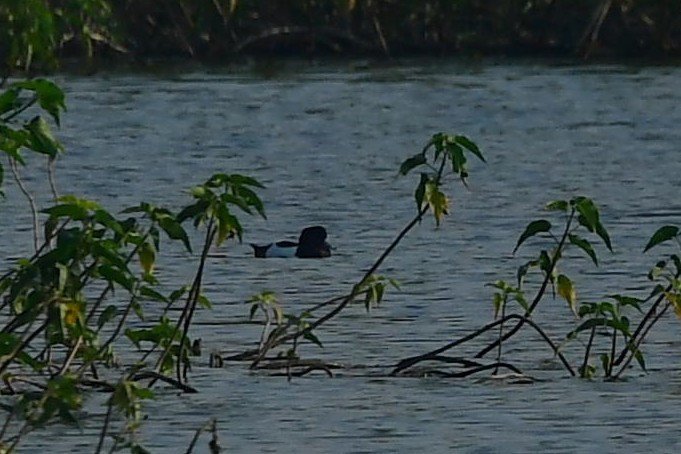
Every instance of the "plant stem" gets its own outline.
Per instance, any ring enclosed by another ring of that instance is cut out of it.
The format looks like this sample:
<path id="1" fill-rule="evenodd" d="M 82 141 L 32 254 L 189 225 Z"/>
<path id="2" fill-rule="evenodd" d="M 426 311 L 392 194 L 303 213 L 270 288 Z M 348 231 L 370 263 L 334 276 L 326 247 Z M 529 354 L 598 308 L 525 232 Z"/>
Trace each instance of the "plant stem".
<path id="1" fill-rule="evenodd" d="M 110 423 L 113 410 L 113 395 L 109 397 L 107 407 L 107 411 L 105 417 L 104 423 L 101 429 L 97 447 L 95 453 L 96 454 L 100 454 L 103 447 L 104 440 L 105 440 L 108 429 Z"/>
<path id="2" fill-rule="evenodd" d="M 615 380 L 619 379 L 620 376 L 628 366 L 634 358 L 637 351 L 639 351 L 641 345 L 644 339 L 647 335 L 649 331 L 656 323 L 666 312 L 669 308 L 671 304 L 667 303 L 663 309 L 658 313 L 650 324 L 644 329 L 639 337 L 636 341 L 629 344 L 626 351 L 629 352 L 629 355 L 624 362 L 617 373 L 614 377 Z"/>
<path id="3" fill-rule="evenodd" d="M 591 330 L 589 339 L 585 350 L 584 357 L 582 365 L 580 369 L 580 377 L 585 378 L 589 361 L 590 353 L 593 342 L 595 335 L 596 329 L 594 325 Z"/>
<path id="4" fill-rule="evenodd" d="M 217 229 L 214 227 L 215 219 L 211 217 L 206 230 L 206 235 L 198 268 L 194 279 L 186 300 L 184 308 L 178 320 L 174 329 L 174 333 L 178 332 L 184 320 L 184 325 L 180 342 L 178 356 L 176 364 L 176 372 L 178 381 L 182 382 L 182 359 L 185 349 L 184 345 L 192 316 L 200 294 L 201 281 L 208 253 Z M 172 346 L 172 342 L 169 342 L 157 361 L 155 368 L 158 372 Z"/>
<path id="5" fill-rule="evenodd" d="M 25 185 L 19 174 L 17 163 L 15 160 L 8 156 L 8 163 L 14 178 L 20 190 L 28 200 L 30 206 L 33 226 L 33 235 L 34 251 L 38 251 L 39 247 L 38 231 L 39 227 L 38 222 L 38 210 L 35 201 L 35 199 Z"/>
<path id="6" fill-rule="evenodd" d="M 614 366 L 614 358 L 616 349 L 617 337 L 617 330 L 613 327 L 612 333 L 612 337 L 610 353 L 606 371 L 606 377 L 610 377 Z"/>
<path id="7" fill-rule="evenodd" d="M 669 284 L 660 294 L 645 315 L 635 330 L 626 346 L 623 348 L 614 364 L 615 365 L 619 365 L 624 359 L 629 351 L 630 351 L 628 345 L 636 341 L 645 328 L 646 332 L 649 328 L 647 326 L 648 321 L 658 313 L 658 309 L 660 305 L 665 299 L 665 295 L 673 289 L 673 285 Z M 681 269 L 674 274 L 674 279 L 678 279 L 681 275 Z M 655 324 L 654 320 L 651 324 Z"/>
<path id="8" fill-rule="evenodd" d="M 48 163 L 47 167 L 48 173 L 48 179 L 53 198 L 54 203 L 57 204 L 59 198 L 58 193 L 56 186 L 55 177 L 56 157 L 48 157 Z"/>
<path id="9" fill-rule="evenodd" d="M 503 343 L 501 340 L 503 336 L 503 331 L 504 325 L 502 322 L 499 326 L 499 334 L 498 338 L 500 341 L 498 344 L 497 363 L 500 363 L 502 354 L 502 347 Z M 505 294 L 502 303 L 502 309 L 501 318 L 504 319 L 506 310 L 506 300 L 507 298 Z M 493 374 L 497 374 L 498 368 L 494 370 Z"/>
<path id="10" fill-rule="evenodd" d="M 575 211 L 573 208 L 564 231 L 545 277 L 532 303 L 529 307 L 525 315 L 527 316 L 531 315 L 543 297 L 548 286 L 552 279 L 553 272 L 557 264 L 561 257 L 569 231 L 570 226 L 574 217 Z M 476 358 L 481 358 L 494 349 L 498 344 L 503 342 L 511 337 L 522 328 L 523 324 L 529 319 L 523 318 L 501 338 L 496 340 L 475 355 Z"/>

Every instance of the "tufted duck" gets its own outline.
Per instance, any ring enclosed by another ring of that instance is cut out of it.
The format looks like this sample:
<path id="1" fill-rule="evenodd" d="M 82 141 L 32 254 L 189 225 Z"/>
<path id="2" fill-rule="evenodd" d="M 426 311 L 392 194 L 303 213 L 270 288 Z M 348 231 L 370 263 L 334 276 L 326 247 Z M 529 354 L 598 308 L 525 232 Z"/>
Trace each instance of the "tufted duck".
<path id="1" fill-rule="evenodd" d="M 255 257 L 260 258 L 282 257 L 283 258 L 295 257 L 304 258 L 325 258 L 331 255 L 331 247 L 326 241 L 327 233 L 324 227 L 318 226 L 304 228 L 297 243 L 289 241 L 282 241 L 265 245 L 250 244 L 254 250 Z"/>

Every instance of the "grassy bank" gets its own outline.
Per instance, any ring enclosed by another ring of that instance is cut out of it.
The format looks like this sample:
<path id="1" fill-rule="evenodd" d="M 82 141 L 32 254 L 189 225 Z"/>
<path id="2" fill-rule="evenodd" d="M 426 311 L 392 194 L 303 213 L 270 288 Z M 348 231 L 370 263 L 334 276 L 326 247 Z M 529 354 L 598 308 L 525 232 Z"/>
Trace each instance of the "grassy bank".
<path id="1" fill-rule="evenodd" d="M 681 3 L 669 0 L 451 0 L 427 1 L 399 0 L 304 0 L 293 2 L 245 0 L 6 0 L 0 6 L 0 56 L 6 73 L 17 68 L 52 69 L 61 57 L 91 57 L 133 59 L 171 57 L 224 60 L 238 55 L 267 53 L 272 54 L 316 55 L 323 54 L 396 56 L 410 55 L 505 54 L 568 56 L 606 55 L 643 57 L 678 56 L 681 52 Z"/>

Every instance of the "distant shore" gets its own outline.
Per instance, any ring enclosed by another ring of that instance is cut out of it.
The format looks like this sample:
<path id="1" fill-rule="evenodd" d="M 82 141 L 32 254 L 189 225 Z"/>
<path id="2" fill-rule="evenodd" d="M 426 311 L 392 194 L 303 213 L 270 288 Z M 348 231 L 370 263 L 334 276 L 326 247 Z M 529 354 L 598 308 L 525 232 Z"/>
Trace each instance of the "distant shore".
<path id="1" fill-rule="evenodd" d="M 480 57 L 497 55 L 530 57 L 648 59 L 662 60 L 681 57 L 681 9 L 672 2 L 653 2 L 641 0 L 551 0 L 531 1 L 503 0 L 492 2 L 480 0 L 412 1 L 341 0 L 284 2 L 222 1 L 203 0 L 194 2 L 134 0 L 115 2 L 108 0 L 78 0 L 66 3 L 46 0 L 0 6 L 0 57 L 7 73 L 20 69 L 55 69 L 63 59 L 75 58 L 102 61 L 142 62 L 161 59 L 196 60 L 206 62 L 230 62 L 244 56 L 328 56 L 361 57 L 466 56 Z"/>

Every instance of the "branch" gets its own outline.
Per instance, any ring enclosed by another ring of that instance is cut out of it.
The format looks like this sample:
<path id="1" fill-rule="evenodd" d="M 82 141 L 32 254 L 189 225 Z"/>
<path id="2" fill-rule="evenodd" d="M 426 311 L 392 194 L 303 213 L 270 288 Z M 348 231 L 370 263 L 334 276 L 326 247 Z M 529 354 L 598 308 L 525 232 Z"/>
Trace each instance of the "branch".
<path id="1" fill-rule="evenodd" d="M 554 353 L 560 360 L 571 375 L 575 375 L 573 370 L 569 363 L 558 348 L 544 332 L 540 327 L 525 315 L 511 314 L 486 325 L 470 334 L 425 354 L 420 355 L 407 358 L 397 363 L 390 375 L 394 376 L 404 370 L 420 362 L 439 358 L 440 354 L 454 347 L 469 341 L 479 336 L 501 324 L 513 319 L 520 320 L 518 324 L 523 323 L 527 323 L 537 331 L 544 340 L 551 348 Z"/>
<path id="2" fill-rule="evenodd" d="M 549 282 L 551 282 L 552 275 L 558 261 L 562 255 L 562 251 L 564 247 L 575 212 L 573 209 L 567 222 L 566 227 L 557 248 L 549 269 L 546 274 L 541 286 L 536 295 L 526 314 L 527 316 L 531 315 L 543 297 Z M 503 335 L 503 337 L 497 339 L 488 346 L 475 355 L 476 358 L 481 358 L 498 346 L 498 345 L 511 337 L 520 330 L 527 319 L 526 317 L 520 320 L 516 325 Z"/>

